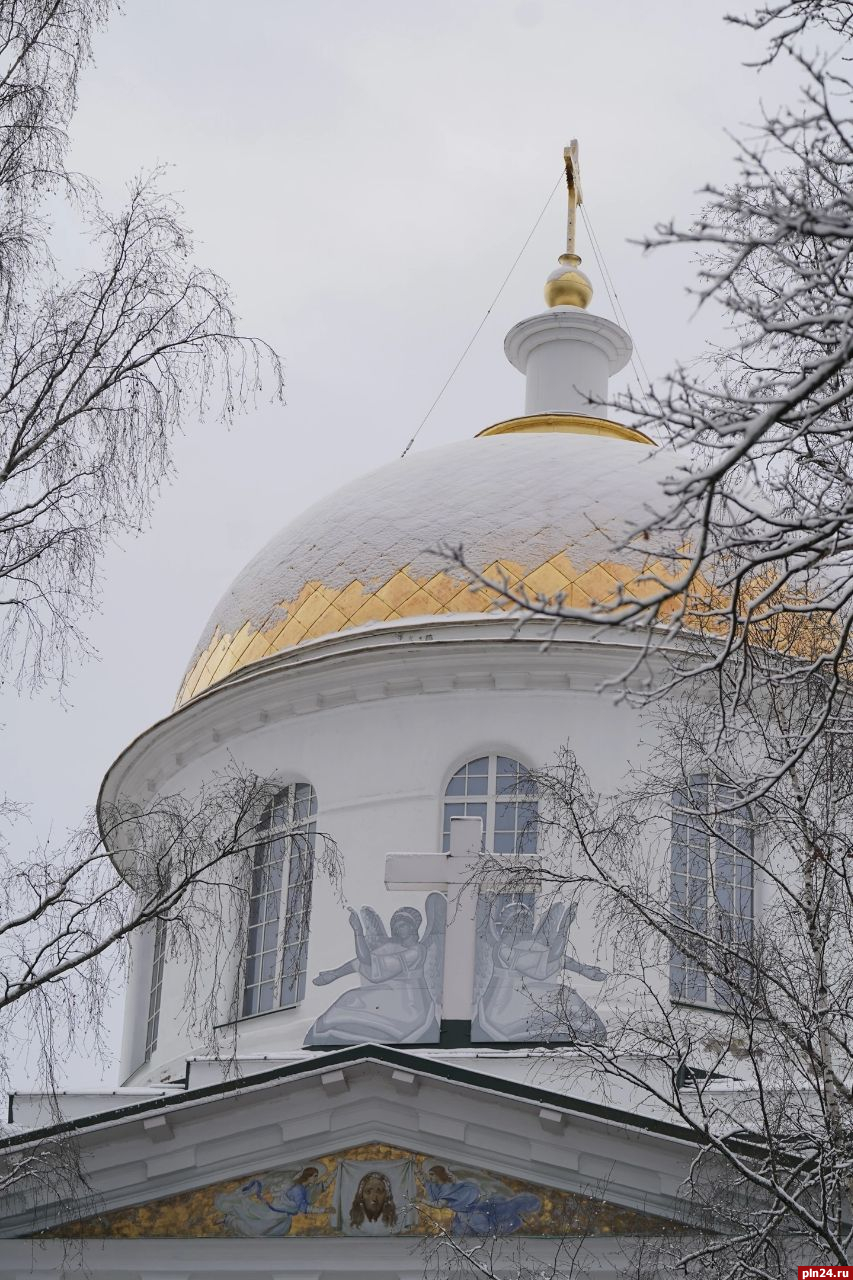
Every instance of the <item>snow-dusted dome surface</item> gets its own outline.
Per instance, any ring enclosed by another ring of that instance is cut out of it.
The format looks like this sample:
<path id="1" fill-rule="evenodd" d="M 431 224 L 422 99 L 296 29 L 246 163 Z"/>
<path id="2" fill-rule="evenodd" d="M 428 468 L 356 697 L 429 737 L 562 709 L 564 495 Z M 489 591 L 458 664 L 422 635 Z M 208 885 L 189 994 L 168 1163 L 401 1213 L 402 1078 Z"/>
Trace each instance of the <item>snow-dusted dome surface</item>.
<path id="1" fill-rule="evenodd" d="M 660 482 L 672 469 L 672 455 L 635 442 L 605 437 L 552 431 L 483 437 L 408 456 L 361 477 L 313 505 L 274 536 L 236 578 L 213 611 L 191 661 L 178 698 L 179 705 L 237 669 L 304 641 L 367 624 L 407 617 L 484 612 L 500 606 L 487 591 L 473 591 L 463 572 L 435 553 L 442 546 L 462 546 L 469 564 L 492 575 L 503 573 L 535 595 L 564 591 L 568 605 L 582 607 L 611 598 L 620 583 L 630 595 L 631 582 L 650 565 L 642 550 L 613 550 L 661 504 Z"/>

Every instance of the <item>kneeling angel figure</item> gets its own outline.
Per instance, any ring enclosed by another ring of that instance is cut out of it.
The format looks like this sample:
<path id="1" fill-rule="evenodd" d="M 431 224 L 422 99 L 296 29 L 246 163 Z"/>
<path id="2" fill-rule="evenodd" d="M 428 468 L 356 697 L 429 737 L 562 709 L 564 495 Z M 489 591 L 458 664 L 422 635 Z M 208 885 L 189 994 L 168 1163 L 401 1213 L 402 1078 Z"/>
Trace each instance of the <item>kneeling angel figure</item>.
<path id="1" fill-rule="evenodd" d="M 305 1045 L 338 1045 L 371 1042 L 396 1044 L 438 1042 L 440 1032 L 446 902 L 443 894 L 430 893 L 425 904 L 426 924 L 421 935 L 422 913 L 412 905 L 396 909 L 390 919 L 390 936 L 377 912 L 369 906 L 349 910 L 349 921 L 354 934 L 355 956 L 335 969 L 321 971 L 313 981 L 319 987 L 353 974 L 360 975 L 361 985 L 343 993 L 315 1022 L 306 1036 Z"/>
<path id="2" fill-rule="evenodd" d="M 503 901 L 499 898 L 481 898 L 476 956 L 472 1041 L 482 1042 L 542 1041 L 547 1043 L 582 1041 L 601 1043 L 607 1038 L 603 1021 L 571 985 L 561 982 L 563 972 L 572 972 L 596 982 L 604 980 L 606 972 L 567 956 L 568 934 L 576 912 L 576 905 L 553 902 L 534 929 L 534 906 L 522 901 Z"/>

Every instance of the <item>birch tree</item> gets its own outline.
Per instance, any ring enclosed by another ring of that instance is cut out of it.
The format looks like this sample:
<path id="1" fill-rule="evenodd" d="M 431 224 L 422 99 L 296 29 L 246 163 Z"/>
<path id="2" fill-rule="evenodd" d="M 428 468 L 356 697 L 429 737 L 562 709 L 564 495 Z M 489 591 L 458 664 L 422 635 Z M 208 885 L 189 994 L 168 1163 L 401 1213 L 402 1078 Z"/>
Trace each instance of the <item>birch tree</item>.
<path id="1" fill-rule="evenodd" d="M 2 0 L 0 10 L 0 678 L 39 683 L 48 675 L 63 678 L 69 653 L 86 647 L 82 622 L 96 600 L 100 556 L 112 537 L 139 531 L 158 485 L 170 473 L 170 440 L 187 417 L 212 411 L 227 419 L 253 400 L 266 379 L 270 396 L 282 395 L 281 362 L 267 343 L 240 334 L 233 301 L 222 277 L 195 262 L 192 241 L 181 207 L 163 189 L 162 173 L 132 180 L 124 209 L 106 209 L 93 182 L 66 168 L 67 130 L 76 103 L 79 75 L 91 56 L 92 35 L 114 8 L 110 0 Z M 89 235 L 91 266 L 69 277 L 58 268 L 51 252 L 49 214 L 63 197 Z"/>
<path id="2" fill-rule="evenodd" d="M 691 228 L 662 225 L 646 245 L 657 252 L 685 246 L 698 254 L 698 305 L 721 308 L 730 337 L 708 361 L 677 371 L 645 400 L 628 395 L 619 406 L 641 428 L 672 448 L 672 471 L 654 515 L 628 535 L 668 570 L 647 581 L 643 600 L 619 596 L 584 613 L 489 582 L 525 616 L 574 617 L 636 630 L 652 691 L 625 683 L 625 694 L 647 704 L 658 742 L 654 765 L 618 795 L 600 796 L 571 748 L 538 779 L 544 844 L 543 875 L 561 893 L 584 893 L 594 900 L 610 969 L 608 1042 L 577 1045 L 603 1079 L 629 1083 L 651 1108 L 690 1127 L 699 1150 L 687 1189 L 689 1203 L 710 1225 L 691 1242 L 664 1242 L 653 1265 L 682 1274 L 781 1280 L 797 1263 L 848 1264 L 853 1260 L 853 766 L 850 689 L 853 331 L 850 264 L 853 247 L 853 92 L 848 51 L 853 5 L 815 0 L 779 0 L 732 20 L 767 37 L 762 63 L 791 59 L 804 86 L 796 104 L 765 113 L 750 141 L 740 144 L 740 173 L 730 186 L 708 189 L 705 211 Z M 512 874 L 495 864 L 491 882 L 512 889 Z M 734 910 L 739 895 L 750 899 L 750 913 Z"/>
<path id="3" fill-rule="evenodd" d="M 24 1065 L 44 1092 L 47 1111 L 59 1128 L 31 1142 L 23 1130 L 20 1150 L 15 1147 L 15 1131 L 0 1127 L 0 1209 L 7 1211 L 23 1193 L 30 1205 L 72 1196 L 77 1203 L 85 1194 L 85 1182 L 78 1166 L 73 1132 L 66 1132 L 56 1092 L 64 1065 L 76 1054 L 96 1060 L 108 1056 L 103 1040 L 104 1015 L 109 1001 L 126 976 L 132 939 L 141 929 L 163 930 L 165 956 L 186 978 L 178 1003 L 197 1044 L 226 1057 L 232 1048 L 215 1027 L 224 1023 L 236 1026 L 242 969 L 245 960 L 249 902 L 260 821 L 280 795 L 279 785 L 231 765 L 192 794 L 158 794 L 144 807 L 126 802 L 104 807 L 62 844 L 50 841 L 18 858 L 9 846 L 0 844 L 0 1085 L 7 1087 L 13 1070 Z M 318 872 L 337 882 L 340 862 L 335 842 L 323 833 L 311 838 L 299 824 L 281 834 L 295 849 L 305 842 L 305 855 Z"/>
<path id="4" fill-rule="evenodd" d="M 171 439 L 188 417 L 215 413 L 228 420 L 263 391 L 274 398 L 282 392 L 281 362 L 268 343 L 241 334 L 228 285 L 213 271 L 197 263 L 183 212 L 157 173 L 132 179 L 123 209 L 106 208 L 93 180 L 68 168 L 68 135 L 83 71 L 91 60 L 93 38 L 117 6 L 110 0 L 0 0 L 0 684 L 26 691 L 48 679 L 66 680 L 69 659 L 86 649 L 85 619 L 97 601 L 101 555 L 110 540 L 140 531 L 159 485 L 171 473 Z M 0 805 L 0 1085 L 8 1085 L 10 1065 L 26 1062 L 33 1076 L 50 1091 L 62 1060 L 81 1047 L 98 1054 L 104 1007 L 134 931 L 168 920 L 170 945 L 191 958 L 224 928 L 223 900 L 243 902 L 248 881 L 246 858 L 251 829 L 273 784 L 235 769 L 190 795 L 154 796 L 145 810 L 119 808 L 88 819 L 68 838 L 26 848 L 20 807 L 9 797 Z M 71 271 L 53 253 L 52 221 L 61 211 L 88 232 L 87 265 Z M 52 1149 L 40 1148 L 28 1173 L 13 1161 L 0 1171 L 0 1187 L 26 1176 L 58 1178 L 68 1168 Z"/>
<path id="5" fill-rule="evenodd" d="M 846 725 L 825 729 L 760 799 L 753 799 L 767 759 L 781 766 L 823 699 L 823 688 L 767 682 L 750 702 L 741 702 L 736 720 L 721 731 L 710 686 L 656 709 L 653 758 L 630 786 L 610 796 L 598 794 L 570 745 L 557 764 L 537 775 L 542 880 L 547 892 L 584 896 L 584 910 L 599 922 L 601 961 L 610 974 L 605 988 L 607 1039 L 599 1044 L 574 1033 L 575 1047 L 595 1070 L 605 1097 L 610 1083 L 627 1084 L 650 1112 L 687 1126 L 698 1146 L 684 1198 L 696 1236 L 661 1241 L 656 1264 L 683 1274 L 781 1280 L 798 1263 L 853 1263 L 853 762 Z M 489 891 L 522 891 L 530 870 L 495 857 L 482 870 Z M 846 716 L 850 694 L 845 694 L 838 711 Z"/>

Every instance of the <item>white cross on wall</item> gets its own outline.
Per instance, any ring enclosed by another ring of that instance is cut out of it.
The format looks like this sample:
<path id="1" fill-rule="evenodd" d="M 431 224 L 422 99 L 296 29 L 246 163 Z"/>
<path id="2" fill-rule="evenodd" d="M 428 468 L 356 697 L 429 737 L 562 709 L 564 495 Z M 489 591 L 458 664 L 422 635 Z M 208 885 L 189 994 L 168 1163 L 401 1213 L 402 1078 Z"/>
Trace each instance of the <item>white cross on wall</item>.
<path id="1" fill-rule="evenodd" d="M 476 875 L 482 854 L 483 826 L 480 817 L 462 817 L 450 818 L 450 847 L 448 853 L 389 853 L 386 857 L 385 885 L 389 891 L 438 891 L 447 893 L 447 918 L 444 959 L 442 1019 L 471 1022 L 476 943 L 476 919 L 478 888 Z M 513 866 L 517 867 L 519 859 L 513 859 Z"/>

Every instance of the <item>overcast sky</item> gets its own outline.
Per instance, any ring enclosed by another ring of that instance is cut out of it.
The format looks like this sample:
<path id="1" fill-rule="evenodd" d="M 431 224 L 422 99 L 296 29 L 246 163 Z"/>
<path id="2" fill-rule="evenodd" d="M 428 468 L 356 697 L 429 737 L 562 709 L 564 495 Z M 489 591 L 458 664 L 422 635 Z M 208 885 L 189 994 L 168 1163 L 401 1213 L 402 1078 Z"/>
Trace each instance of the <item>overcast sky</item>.
<path id="1" fill-rule="evenodd" d="M 270 341 L 286 359 L 286 405 L 261 404 L 228 432 L 214 422 L 187 421 L 176 451 L 176 477 L 158 502 L 151 526 L 137 540 L 113 549 L 104 566 L 103 606 L 89 630 L 100 657 L 77 670 L 60 706 L 51 690 L 26 701 L 5 696 L 2 788 L 32 806 L 30 826 L 18 832 L 20 844 L 52 829 L 57 838 L 92 804 L 108 764 L 135 735 L 169 710 L 203 623 L 232 577 L 283 522 L 340 484 L 400 454 L 486 310 L 560 174 L 563 143 L 579 136 L 586 206 L 644 361 L 653 377 L 700 351 L 707 323 L 691 319 L 689 260 L 671 250 L 647 257 L 628 242 L 671 216 L 686 221 L 701 205 L 700 188 L 733 176 L 734 132 L 794 87 L 789 69 L 761 75 L 741 64 L 758 48 L 755 39 L 721 21 L 734 0 L 428 0 L 129 0 L 96 43 L 96 64 L 83 77 L 71 163 L 97 180 L 113 205 L 136 172 L 165 162 L 197 238 L 198 259 L 224 275 L 234 290 L 244 329 Z M 522 411 L 523 379 L 503 359 L 502 337 L 515 320 L 543 308 L 541 286 L 562 247 L 565 202 L 559 192 L 497 305 L 415 447 L 421 449 L 465 437 Z M 578 246 L 597 291 L 591 309 L 613 314 L 582 231 Z"/>

